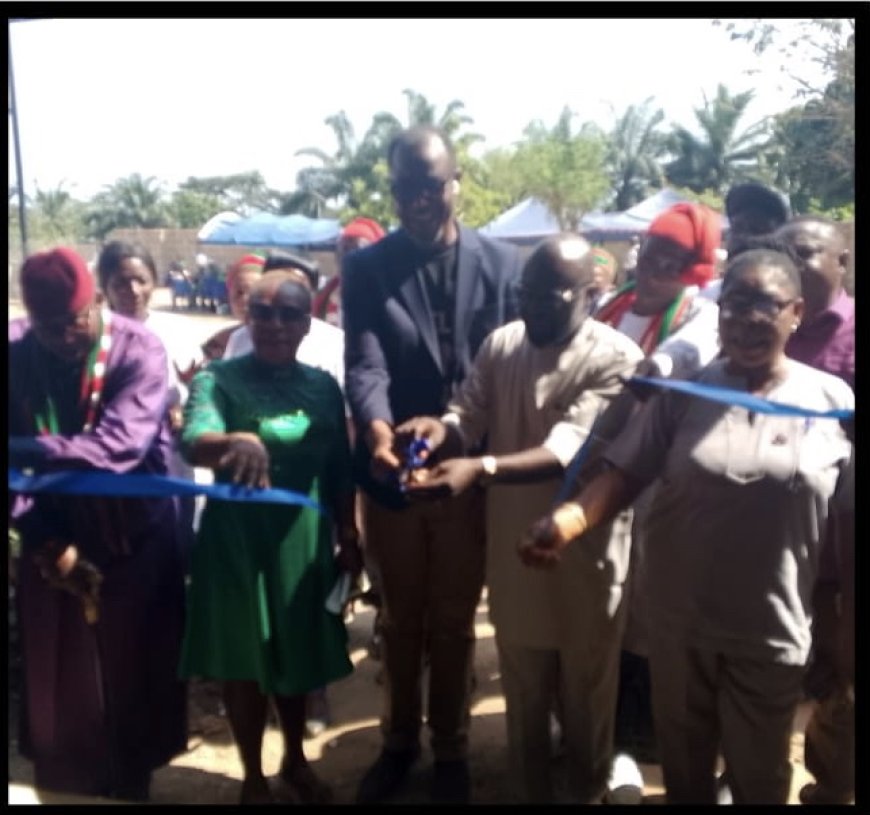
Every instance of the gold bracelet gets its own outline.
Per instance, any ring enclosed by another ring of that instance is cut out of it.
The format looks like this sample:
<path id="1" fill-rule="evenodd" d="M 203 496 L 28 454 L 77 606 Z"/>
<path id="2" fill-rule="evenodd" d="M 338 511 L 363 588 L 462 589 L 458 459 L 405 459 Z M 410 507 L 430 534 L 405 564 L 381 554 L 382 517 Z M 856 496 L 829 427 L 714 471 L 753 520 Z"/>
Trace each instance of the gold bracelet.
<path id="1" fill-rule="evenodd" d="M 584 510 L 581 505 L 575 502 L 565 502 L 557 507 L 552 516 L 553 521 L 564 540 L 568 541 L 578 537 L 584 533 L 588 525 Z"/>

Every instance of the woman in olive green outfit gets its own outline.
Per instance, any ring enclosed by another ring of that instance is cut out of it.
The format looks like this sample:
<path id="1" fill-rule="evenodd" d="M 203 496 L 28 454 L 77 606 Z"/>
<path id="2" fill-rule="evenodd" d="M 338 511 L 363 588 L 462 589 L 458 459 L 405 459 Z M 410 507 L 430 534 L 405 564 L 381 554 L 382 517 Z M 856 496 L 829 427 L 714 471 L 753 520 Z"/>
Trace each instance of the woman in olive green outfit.
<path id="1" fill-rule="evenodd" d="M 362 569 L 353 511 L 353 487 L 343 401 L 339 386 L 329 374 L 295 361 L 296 351 L 310 324 L 311 294 L 285 271 L 264 274 L 251 295 L 248 320 L 254 345 L 254 354 L 213 363 L 194 378 L 186 410 L 182 446 L 192 464 L 215 468 L 216 480 L 261 488 L 274 487 L 301 492 L 323 505 L 329 517 L 307 507 L 262 503 L 210 501 L 205 509 L 192 557 L 188 618 L 180 673 L 223 681 L 226 708 L 245 770 L 240 803 L 268 803 L 273 797 L 261 770 L 261 753 L 268 697 L 273 695 L 286 742 L 280 776 L 302 802 L 327 802 L 330 790 L 309 769 L 302 750 L 305 692 L 336 680 L 353 671 L 346 649 L 346 632 L 341 617 L 325 611 L 324 602 L 342 568 L 356 575 Z M 335 522 L 340 551 L 333 557 L 332 518 Z"/>

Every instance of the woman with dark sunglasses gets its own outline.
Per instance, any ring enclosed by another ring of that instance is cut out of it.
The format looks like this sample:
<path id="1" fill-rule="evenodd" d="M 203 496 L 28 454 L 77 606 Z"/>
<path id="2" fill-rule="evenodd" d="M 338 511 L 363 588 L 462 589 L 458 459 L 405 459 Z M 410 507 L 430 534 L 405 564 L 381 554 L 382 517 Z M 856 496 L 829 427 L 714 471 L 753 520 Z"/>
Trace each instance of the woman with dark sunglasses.
<path id="1" fill-rule="evenodd" d="M 323 513 L 309 507 L 228 501 L 208 501 L 192 557 L 188 620 L 181 666 L 182 675 L 224 681 L 224 702 L 244 767 L 240 804 L 269 803 L 274 797 L 262 770 L 261 755 L 269 696 L 274 698 L 286 746 L 279 779 L 301 803 L 327 803 L 331 790 L 309 768 L 303 750 L 306 694 L 351 672 L 342 617 L 327 611 L 324 605 L 341 569 L 357 576 L 362 568 L 353 509 L 354 492 L 342 393 L 333 376 L 297 361 L 297 351 L 310 326 L 311 291 L 288 271 L 264 273 L 250 294 L 247 321 L 254 353 L 213 363 L 194 378 L 185 414 L 183 446 L 193 464 L 214 468 L 216 481 L 257 489 L 273 487 L 302 493 L 325 508 Z M 333 557 L 333 524 L 340 550 Z"/>

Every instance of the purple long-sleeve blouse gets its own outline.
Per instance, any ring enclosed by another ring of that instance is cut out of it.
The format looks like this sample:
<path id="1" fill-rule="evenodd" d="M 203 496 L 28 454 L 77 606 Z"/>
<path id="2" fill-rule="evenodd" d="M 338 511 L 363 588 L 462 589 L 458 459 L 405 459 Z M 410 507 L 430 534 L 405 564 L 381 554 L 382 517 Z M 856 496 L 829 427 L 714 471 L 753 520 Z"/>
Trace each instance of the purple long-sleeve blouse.
<path id="1" fill-rule="evenodd" d="M 9 414 L 10 464 L 17 464 L 13 444 L 16 440 L 30 439 L 29 464 L 38 472 L 77 469 L 99 469 L 119 473 L 166 473 L 171 440 L 166 407 L 168 384 L 164 345 L 152 332 L 139 323 L 113 313 L 111 320 L 111 347 L 107 358 L 100 409 L 92 432 L 84 432 L 79 397 L 82 368 L 57 359 L 40 346 L 24 319 L 9 324 Z M 173 503 L 171 498 L 66 497 L 43 495 L 18 500 L 11 514 L 27 545 L 54 537 L 74 542 L 99 562 L 115 554 L 133 553 L 144 539 L 157 535 L 172 540 Z M 34 417 L 48 393 L 55 402 L 59 432 L 49 435 L 38 435 Z"/>

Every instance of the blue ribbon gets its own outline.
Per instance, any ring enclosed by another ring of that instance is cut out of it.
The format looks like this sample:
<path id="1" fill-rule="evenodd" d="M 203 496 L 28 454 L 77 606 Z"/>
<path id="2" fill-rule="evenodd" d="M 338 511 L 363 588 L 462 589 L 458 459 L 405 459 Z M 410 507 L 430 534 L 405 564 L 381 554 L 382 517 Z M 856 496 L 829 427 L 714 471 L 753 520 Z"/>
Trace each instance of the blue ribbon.
<path id="1" fill-rule="evenodd" d="M 665 379 L 636 376 L 627 381 L 629 387 L 633 384 L 649 385 L 660 388 L 673 390 L 713 401 L 745 408 L 750 411 L 763 414 L 813 418 L 848 419 L 854 415 L 854 410 L 842 409 L 819 411 L 768 400 L 739 390 L 703 384 L 691 381 Z"/>
<path id="2" fill-rule="evenodd" d="M 854 409 L 837 409 L 825 411 L 819 411 L 764 399 L 742 391 L 684 380 L 676 380 L 648 377 L 635 376 L 625 382 L 627 387 L 634 385 L 650 386 L 662 389 L 668 389 L 716 402 L 742 407 L 757 413 L 807 418 L 848 419 L 854 416 Z M 573 491 L 573 484 L 585 461 L 590 443 L 593 437 L 597 419 L 588 433 L 587 438 L 566 469 L 562 484 L 555 500 L 554 506 L 569 500 Z"/>
<path id="3" fill-rule="evenodd" d="M 179 477 L 144 474 L 120 474 L 97 470 L 62 471 L 35 475 L 26 475 L 15 469 L 8 468 L 8 488 L 15 492 L 28 494 L 47 493 L 70 495 L 90 495 L 124 497 L 159 497 L 204 495 L 213 499 L 227 501 L 296 505 L 313 509 L 322 514 L 327 514 L 322 505 L 302 493 L 280 489 L 256 489 L 238 485 L 221 483 L 201 484 Z"/>

